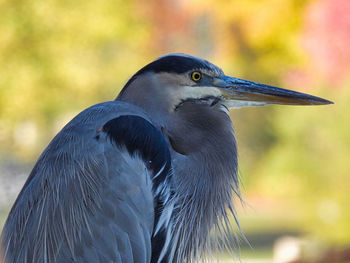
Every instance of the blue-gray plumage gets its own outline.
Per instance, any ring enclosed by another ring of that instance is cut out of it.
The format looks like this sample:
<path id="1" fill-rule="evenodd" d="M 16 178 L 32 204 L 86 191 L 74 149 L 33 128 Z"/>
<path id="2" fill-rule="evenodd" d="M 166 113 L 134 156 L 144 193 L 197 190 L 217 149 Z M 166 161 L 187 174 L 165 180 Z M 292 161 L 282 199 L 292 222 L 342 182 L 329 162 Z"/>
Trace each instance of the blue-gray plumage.
<path id="1" fill-rule="evenodd" d="M 329 101 L 309 95 L 225 76 L 221 69 L 205 60 L 184 54 L 171 54 L 162 57 L 144 67 L 129 80 L 116 100 L 95 105 L 83 111 L 64 127 L 48 146 L 38 160 L 11 210 L 1 236 L 1 247 L 4 263 L 12 263 L 121 262 L 190 262 L 200 258 L 205 259 L 212 248 L 209 232 L 213 229 L 225 236 L 226 245 L 232 245 L 228 213 L 236 214 L 231 202 L 234 193 L 239 197 L 239 184 L 237 174 L 237 153 L 234 133 L 227 108 L 270 104 L 329 104 Z"/>
<path id="2" fill-rule="evenodd" d="M 152 177 L 163 169 L 163 173 L 168 173 L 170 162 L 169 150 L 164 139 L 141 110 L 124 102 L 106 102 L 87 109 L 71 121 L 53 140 L 39 159 L 13 207 L 3 232 L 3 238 L 9 242 L 3 247 L 9 262 L 148 262 L 151 256 L 151 246 L 150 241 L 154 222 L 154 197 L 152 193 Z M 144 143 L 144 152 L 136 148 L 138 143 Z M 138 129 L 133 134 L 131 127 Z M 115 130 L 114 126 L 119 126 L 120 130 Z"/>

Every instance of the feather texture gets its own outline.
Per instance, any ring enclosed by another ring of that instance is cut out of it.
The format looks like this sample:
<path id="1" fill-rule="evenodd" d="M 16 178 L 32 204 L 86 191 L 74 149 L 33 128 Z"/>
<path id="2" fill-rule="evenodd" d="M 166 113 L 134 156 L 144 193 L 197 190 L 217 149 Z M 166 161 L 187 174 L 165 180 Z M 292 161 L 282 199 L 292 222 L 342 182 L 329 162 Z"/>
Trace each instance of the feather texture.
<path id="1" fill-rule="evenodd" d="M 152 252 L 151 241 L 153 231 L 155 208 L 155 191 L 162 195 L 161 184 L 170 168 L 170 157 L 166 142 L 158 130 L 153 127 L 142 110 L 123 102 L 108 102 L 88 108 L 71 121 L 53 140 L 40 157 L 12 208 L 1 237 L 6 263 L 24 262 L 28 263 L 71 262 L 150 262 Z M 153 178 L 156 174 L 157 185 L 153 183 Z"/>

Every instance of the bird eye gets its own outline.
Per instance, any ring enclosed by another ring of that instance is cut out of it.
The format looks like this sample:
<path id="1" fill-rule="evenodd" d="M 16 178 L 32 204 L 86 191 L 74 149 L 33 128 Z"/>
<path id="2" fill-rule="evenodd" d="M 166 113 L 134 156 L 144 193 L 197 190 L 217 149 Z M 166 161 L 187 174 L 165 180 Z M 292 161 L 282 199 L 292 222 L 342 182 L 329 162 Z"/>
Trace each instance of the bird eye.
<path id="1" fill-rule="evenodd" d="M 196 71 L 192 73 L 191 76 L 192 80 L 196 82 L 198 82 L 200 79 L 201 81 L 202 75 L 200 72 Z"/>

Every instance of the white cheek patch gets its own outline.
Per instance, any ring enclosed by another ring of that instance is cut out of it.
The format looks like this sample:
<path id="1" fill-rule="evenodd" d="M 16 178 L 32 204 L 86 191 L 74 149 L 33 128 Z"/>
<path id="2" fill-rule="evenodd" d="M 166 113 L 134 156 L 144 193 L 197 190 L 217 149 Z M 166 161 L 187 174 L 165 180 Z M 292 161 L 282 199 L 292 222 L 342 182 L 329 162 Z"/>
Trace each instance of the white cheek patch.
<path id="1" fill-rule="evenodd" d="M 173 97 L 174 106 L 177 105 L 183 101 L 187 99 L 199 99 L 212 96 L 213 97 L 222 97 L 222 93 L 221 92 L 218 88 L 209 86 L 184 86 L 181 92 L 174 92 Z"/>

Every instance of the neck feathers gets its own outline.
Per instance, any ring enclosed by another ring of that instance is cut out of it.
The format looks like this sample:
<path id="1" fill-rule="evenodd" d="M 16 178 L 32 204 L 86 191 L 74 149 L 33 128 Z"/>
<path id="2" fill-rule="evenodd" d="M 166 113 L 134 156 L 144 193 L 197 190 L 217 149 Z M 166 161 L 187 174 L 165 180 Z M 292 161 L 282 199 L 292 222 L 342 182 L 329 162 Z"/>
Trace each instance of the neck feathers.
<path id="1" fill-rule="evenodd" d="M 238 223 L 232 201 L 234 192 L 240 198 L 238 185 L 236 144 L 232 125 L 228 115 L 218 106 L 214 108 L 190 103 L 184 107 L 188 107 L 179 109 L 172 121 L 173 125 L 167 132 L 169 133 L 169 141 L 172 147 L 172 161 L 174 172 L 172 181 L 175 189 L 173 198 L 165 207 L 172 207 L 171 223 L 166 231 L 166 245 L 162 256 L 166 256 L 168 262 L 191 262 L 192 260 L 205 259 L 207 253 L 219 249 L 219 243 L 229 248 L 236 243 L 232 235 L 232 228 L 228 220 L 230 212 Z M 217 238 L 224 236 L 221 242 L 211 242 L 210 234 L 213 229 L 217 233 Z M 185 110 L 186 115 L 182 115 L 181 110 Z"/>

